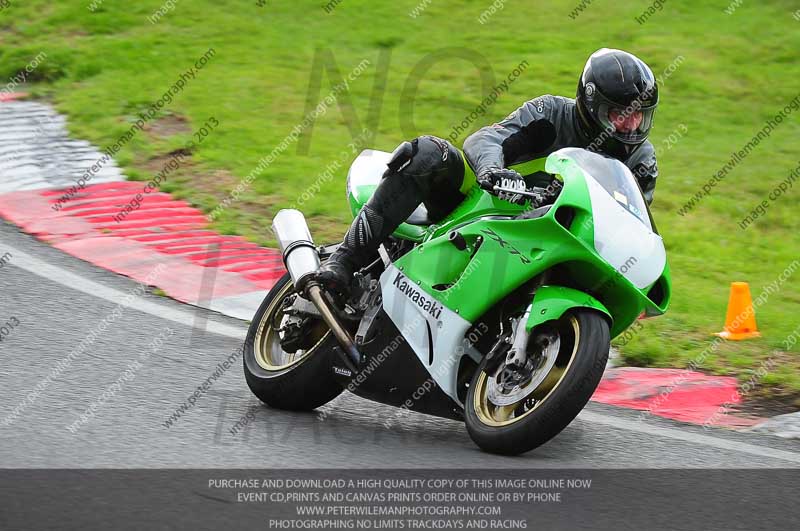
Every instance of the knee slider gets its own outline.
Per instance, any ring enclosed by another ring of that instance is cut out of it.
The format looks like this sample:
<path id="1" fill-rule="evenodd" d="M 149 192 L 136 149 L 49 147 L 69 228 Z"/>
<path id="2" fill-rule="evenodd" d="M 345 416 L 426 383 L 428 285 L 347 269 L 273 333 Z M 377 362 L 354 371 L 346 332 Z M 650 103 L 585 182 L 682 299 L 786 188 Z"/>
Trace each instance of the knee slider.
<path id="1" fill-rule="evenodd" d="M 406 141 L 402 143 L 394 150 L 390 159 L 387 165 L 390 172 L 397 173 L 410 164 L 417 151 L 417 143 L 415 139 L 414 143 Z"/>

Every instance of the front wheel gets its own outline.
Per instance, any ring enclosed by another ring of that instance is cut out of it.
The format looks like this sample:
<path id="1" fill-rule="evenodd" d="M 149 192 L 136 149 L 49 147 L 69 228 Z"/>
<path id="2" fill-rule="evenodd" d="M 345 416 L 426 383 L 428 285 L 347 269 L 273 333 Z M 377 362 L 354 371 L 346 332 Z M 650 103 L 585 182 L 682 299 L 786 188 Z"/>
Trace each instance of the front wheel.
<path id="1" fill-rule="evenodd" d="M 467 429 L 474 442 L 485 451 L 506 455 L 517 455 L 533 449 L 545 443 L 562 431 L 578 414 L 589 400 L 599 383 L 607 362 L 610 345 L 609 326 L 605 318 L 595 311 L 578 310 L 553 323 L 546 323 L 532 332 L 529 343 L 527 370 L 506 366 L 504 361 L 497 367 L 487 368 L 488 362 L 484 359 L 473 376 L 465 404 L 465 417 Z"/>

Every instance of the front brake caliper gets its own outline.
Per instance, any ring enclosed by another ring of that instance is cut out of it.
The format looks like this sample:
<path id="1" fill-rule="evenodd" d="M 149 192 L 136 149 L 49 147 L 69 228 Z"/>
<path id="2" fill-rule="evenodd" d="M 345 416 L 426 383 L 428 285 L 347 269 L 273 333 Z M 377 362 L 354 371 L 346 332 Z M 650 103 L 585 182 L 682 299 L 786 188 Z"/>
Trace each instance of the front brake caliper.
<path id="1" fill-rule="evenodd" d="M 307 327 L 312 320 L 320 318 L 319 312 L 311 302 L 297 295 L 297 293 L 285 298 L 282 304 L 283 318 L 278 329 L 281 347 L 286 353 L 294 353 L 300 350 L 308 350 L 315 344 L 316 340 L 313 335 L 307 333 Z"/>

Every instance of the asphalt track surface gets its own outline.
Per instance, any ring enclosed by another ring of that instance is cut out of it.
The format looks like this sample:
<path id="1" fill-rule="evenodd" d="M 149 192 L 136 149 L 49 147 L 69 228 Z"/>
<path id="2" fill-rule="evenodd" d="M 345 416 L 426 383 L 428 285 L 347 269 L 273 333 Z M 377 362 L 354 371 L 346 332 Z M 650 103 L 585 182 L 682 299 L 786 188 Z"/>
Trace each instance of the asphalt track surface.
<path id="1" fill-rule="evenodd" d="M 241 345 L 247 324 L 149 293 L 130 299 L 129 306 L 116 308 L 127 293 L 135 293 L 138 284 L 57 251 L 6 223 L 0 221 L 0 256 L 12 255 L 0 268 L 0 326 L 13 318 L 20 323 L 9 330 L 0 345 L 0 468 L 11 468 L 487 468 L 800 468 L 800 443 L 771 436 L 692 426 L 641 415 L 637 412 L 593 403 L 561 434 L 547 445 L 518 458 L 487 455 L 474 446 L 461 423 L 411 413 L 397 418 L 396 409 L 363 400 L 346 393 L 316 412 L 300 414 L 271 409 L 259 404 L 246 387 L 239 357 L 170 428 L 164 424 L 174 411 Z M 116 309 L 109 326 L 49 380 L 48 374 Z M 79 425 L 73 424 L 96 401 L 93 418 Z M 237 434 L 230 429 L 249 414 L 251 418 Z M 160 349 L 150 346 L 157 335 L 165 338 Z M 42 381 L 46 383 L 32 399 L 27 399 Z M 388 416 L 396 419 L 388 429 L 383 423 Z"/>

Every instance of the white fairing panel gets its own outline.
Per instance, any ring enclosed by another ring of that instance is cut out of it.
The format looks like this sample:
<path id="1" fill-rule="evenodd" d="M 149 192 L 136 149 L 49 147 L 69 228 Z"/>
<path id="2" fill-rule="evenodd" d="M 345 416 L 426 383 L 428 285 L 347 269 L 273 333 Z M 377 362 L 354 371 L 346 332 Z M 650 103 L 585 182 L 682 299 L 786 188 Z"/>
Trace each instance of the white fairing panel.
<path id="1" fill-rule="evenodd" d="M 651 230 L 635 216 L 623 207 L 592 177 L 587 177 L 586 182 L 589 190 L 594 218 L 594 244 L 598 253 L 621 274 L 638 288 L 643 289 L 649 286 L 659 278 L 663 272 L 666 264 L 666 254 L 662 238 Z"/>
<path id="2" fill-rule="evenodd" d="M 347 191 L 350 196 L 357 188 L 370 185 L 374 186 L 378 185 L 384 172 L 387 170 L 387 164 L 391 158 L 391 153 L 377 150 L 364 149 L 352 163 L 348 173 L 347 182 Z"/>
<path id="3" fill-rule="evenodd" d="M 471 326 L 470 323 L 422 290 L 418 285 L 407 277 L 396 266 L 390 265 L 380 277 L 383 300 L 383 308 L 418 357 L 423 366 L 429 371 L 433 379 L 445 393 L 458 403 L 463 406 L 457 395 L 457 371 L 461 357 L 465 354 L 471 355 L 476 362 L 480 362 L 480 355 L 464 337 Z M 431 363 L 431 344 L 433 348 L 433 358 Z"/>

